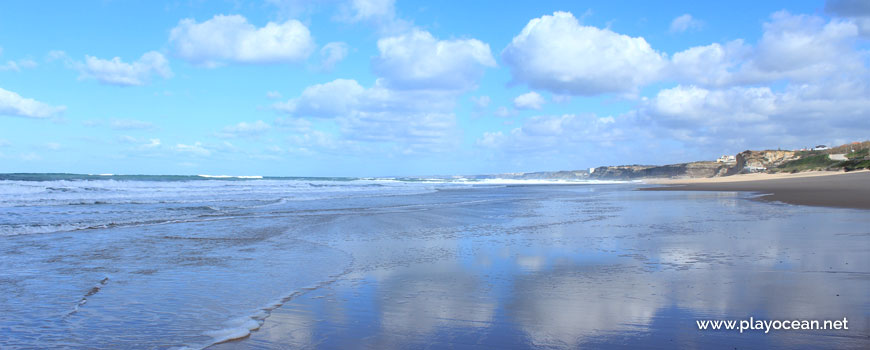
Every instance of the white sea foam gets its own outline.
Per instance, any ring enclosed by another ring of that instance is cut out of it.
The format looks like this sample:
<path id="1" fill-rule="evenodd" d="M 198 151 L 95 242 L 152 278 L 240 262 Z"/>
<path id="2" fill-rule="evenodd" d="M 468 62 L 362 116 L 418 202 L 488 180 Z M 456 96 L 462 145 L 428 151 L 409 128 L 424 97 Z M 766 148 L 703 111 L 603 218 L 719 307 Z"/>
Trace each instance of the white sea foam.
<path id="1" fill-rule="evenodd" d="M 393 178 L 366 178 L 353 180 L 305 179 L 257 179 L 252 181 L 192 180 L 187 178 L 153 181 L 116 179 L 109 176 L 105 179 L 91 180 L 66 179 L 41 181 L 0 180 L 0 235 L 36 234 L 87 229 L 195 220 L 205 220 L 210 217 L 234 214 L 240 212 L 267 211 L 300 201 L 422 194 L 444 189 L 482 186 L 575 184 L 593 184 L 620 183 L 616 181 L 584 181 L 507 179 L 423 178 L 415 179 Z M 222 177 L 226 175 L 200 175 L 204 177 Z M 40 216 L 33 216 L 34 209 L 39 212 Z"/>
<path id="2" fill-rule="evenodd" d="M 226 179 L 232 178 L 241 179 L 261 179 L 264 177 L 262 176 L 242 176 L 220 175 L 204 175 L 200 174 L 202 175 L 197 175 L 197 176 L 205 178 Z"/>
<path id="3" fill-rule="evenodd" d="M 228 327 L 218 330 L 205 332 L 205 335 L 212 337 L 213 341 L 211 345 L 226 342 L 232 340 L 240 339 L 249 336 L 251 332 L 257 330 L 262 326 L 263 322 L 262 320 L 256 320 L 250 317 L 242 317 L 228 321 L 224 324 Z"/>
<path id="4" fill-rule="evenodd" d="M 574 180 L 552 179 L 520 179 L 498 178 L 475 179 L 456 178 L 452 182 L 476 184 L 514 185 L 567 185 L 590 184 L 612 184 L 627 183 L 627 181 L 605 180 Z"/>

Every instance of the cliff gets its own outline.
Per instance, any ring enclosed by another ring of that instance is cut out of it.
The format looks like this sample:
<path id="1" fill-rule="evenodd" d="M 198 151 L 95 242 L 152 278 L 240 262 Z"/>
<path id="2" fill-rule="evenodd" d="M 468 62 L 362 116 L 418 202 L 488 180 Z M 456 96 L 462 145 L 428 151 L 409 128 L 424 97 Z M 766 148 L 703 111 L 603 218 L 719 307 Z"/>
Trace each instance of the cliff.
<path id="1" fill-rule="evenodd" d="M 768 150 L 762 151 L 755 151 L 747 150 L 736 155 L 736 165 L 726 174 L 729 175 L 741 173 L 762 171 L 780 166 L 785 163 L 792 160 L 800 158 L 795 151 Z"/>
<path id="2" fill-rule="evenodd" d="M 705 161 L 700 162 L 684 163 L 659 166 L 638 165 L 620 166 L 606 166 L 596 168 L 589 176 L 590 179 L 606 180 L 631 180 L 649 178 L 696 178 L 720 176 L 724 175 L 729 167 L 724 163 Z"/>
<path id="3" fill-rule="evenodd" d="M 756 172 L 780 172 L 785 171 L 794 172 L 812 170 L 850 170 L 870 168 L 870 141 L 856 142 L 820 151 L 808 150 L 793 151 L 773 150 L 754 151 L 750 150 L 741 152 L 730 160 L 725 157 L 719 159 L 724 161 L 703 161 L 656 166 L 652 165 L 636 165 L 604 166 L 586 170 L 499 174 L 495 175 L 479 175 L 470 178 L 484 179 L 489 178 L 518 179 L 581 180 L 635 180 L 651 178 L 706 178 Z M 834 160 L 829 157 L 835 154 L 839 155 L 839 160 Z"/>

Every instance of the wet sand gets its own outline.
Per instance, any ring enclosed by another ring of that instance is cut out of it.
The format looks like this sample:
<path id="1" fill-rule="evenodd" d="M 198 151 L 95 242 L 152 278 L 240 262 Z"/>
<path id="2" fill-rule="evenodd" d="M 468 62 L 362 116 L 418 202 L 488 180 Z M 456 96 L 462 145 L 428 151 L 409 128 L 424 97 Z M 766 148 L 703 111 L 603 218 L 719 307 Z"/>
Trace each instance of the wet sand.
<path id="1" fill-rule="evenodd" d="M 355 257 L 349 272 L 333 283 L 302 293 L 271 313 L 264 325 L 248 337 L 211 346 L 210 350 L 295 348 L 312 349 L 659 349 L 692 348 L 729 349 L 761 348 L 772 349 L 866 348 L 870 343 L 870 305 L 867 300 L 870 238 L 864 225 L 870 218 L 864 211 L 775 204 L 748 200 L 741 193 L 637 192 L 631 186 L 511 187 L 474 192 L 441 192 L 430 197 L 453 198 L 438 207 L 325 218 L 314 232 L 322 243 Z M 783 331 L 775 332 L 699 331 L 694 321 L 708 319 L 749 319 L 850 319 L 850 331 Z"/>
<path id="2" fill-rule="evenodd" d="M 775 201 L 792 204 L 831 207 L 865 209 L 870 209 L 870 171 L 861 171 L 848 173 L 819 172 L 799 174 L 776 174 L 740 175 L 722 178 L 654 181 L 648 182 L 654 184 L 666 184 L 666 187 L 639 188 L 643 191 L 717 191 L 756 192 L 765 194 L 758 199 L 769 201 Z"/>

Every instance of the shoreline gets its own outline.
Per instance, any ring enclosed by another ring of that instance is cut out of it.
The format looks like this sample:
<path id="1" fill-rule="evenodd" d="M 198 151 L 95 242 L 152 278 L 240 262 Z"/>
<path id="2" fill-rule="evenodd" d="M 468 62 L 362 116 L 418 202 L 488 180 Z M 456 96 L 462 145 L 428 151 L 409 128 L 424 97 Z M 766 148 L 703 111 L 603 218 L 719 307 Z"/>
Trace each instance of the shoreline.
<path id="1" fill-rule="evenodd" d="M 816 172 L 792 174 L 749 174 L 715 178 L 645 180 L 645 184 L 666 186 L 641 188 L 640 191 L 716 191 L 739 192 L 756 192 L 765 194 L 757 198 L 766 201 L 776 201 L 790 204 L 829 207 L 860 209 L 870 209 L 870 170 L 849 172 Z"/>

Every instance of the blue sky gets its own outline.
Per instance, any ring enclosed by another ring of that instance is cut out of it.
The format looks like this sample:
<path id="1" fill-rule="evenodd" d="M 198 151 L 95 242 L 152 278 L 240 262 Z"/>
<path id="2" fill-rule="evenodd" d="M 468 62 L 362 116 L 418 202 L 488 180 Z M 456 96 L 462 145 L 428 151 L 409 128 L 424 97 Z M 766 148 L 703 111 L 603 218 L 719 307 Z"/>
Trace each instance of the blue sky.
<path id="1" fill-rule="evenodd" d="M 866 1 L 846 0 L 833 1 L 633 2 L 592 1 L 476 2 L 471 3 L 373 0 L 273 1 L 182 1 L 0 2 L 0 172 L 58 172 L 140 174 L 212 174 L 314 176 L 367 176 L 468 174 L 576 169 L 615 164 L 659 164 L 707 159 L 748 149 L 793 148 L 870 139 L 870 92 L 868 66 L 870 7 Z"/>

